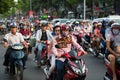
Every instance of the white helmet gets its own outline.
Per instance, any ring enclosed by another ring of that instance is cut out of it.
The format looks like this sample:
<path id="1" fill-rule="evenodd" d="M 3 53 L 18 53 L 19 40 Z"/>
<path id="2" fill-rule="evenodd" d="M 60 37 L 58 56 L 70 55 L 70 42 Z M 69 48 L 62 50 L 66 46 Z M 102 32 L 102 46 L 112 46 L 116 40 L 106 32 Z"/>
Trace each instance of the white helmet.
<path id="1" fill-rule="evenodd" d="M 120 28 L 120 24 L 118 23 L 113 23 L 111 26 L 111 28 Z"/>

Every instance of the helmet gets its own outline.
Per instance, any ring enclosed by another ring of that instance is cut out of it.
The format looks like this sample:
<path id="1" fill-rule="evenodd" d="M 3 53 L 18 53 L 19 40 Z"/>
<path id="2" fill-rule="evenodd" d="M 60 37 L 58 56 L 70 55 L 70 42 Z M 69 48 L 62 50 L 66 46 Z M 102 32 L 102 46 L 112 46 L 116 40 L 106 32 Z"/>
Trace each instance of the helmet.
<path id="1" fill-rule="evenodd" d="M 98 22 L 96 21 L 94 21 L 93 24 L 98 24 Z"/>
<path id="2" fill-rule="evenodd" d="M 40 21 L 39 20 L 35 20 L 36 23 L 40 23 Z"/>
<path id="3" fill-rule="evenodd" d="M 98 26 L 102 26 L 102 22 L 101 24 L 99 21 Z"/>
<path id="4" fill-rule="evenodd" d="M 114 21 L 110 21 L 108 24 L 109 28 L 114 22 Z"/>
<path id="5" fill-rule="evenodd" d="M 66 25 L 68 23 L 70 23 L 70 21 L 66 21 Z"/>
<path id="6" fill-rule="evenodd" d="M 111 28 L 120 28 L 120 24 L 118 23 L 113 23 L 111 26 Z"/>
<path id="7" fill-rule="evenodd" d="M 78 26 L 79 24 L 79 22 L 77 20 L 75 23 L 75 26 Z"/>
<path id="8" fill-rule="evenodd" d="M 17 26 L 17 24 L 15 23 L 11 23 L 10 26 L 10 28 L 16 28 Z"/>
<path id="9" fill-rule="evenodd" d="M 45 21 L 41 23 L 41 27 L 48 26 L 48 22 L 46 21 Z"/>
<path id="10" fill-rule="evenodd" d="M 55 26 L 60 25 L 60 21 L 58 20 L 56 21 L 55 22 Z"/>
<path id="11" fill-rule="evenodd" d="M 70 30 L 70 26 L 68 26 L 64 24 L 61 26 L 61 30 Z"/>

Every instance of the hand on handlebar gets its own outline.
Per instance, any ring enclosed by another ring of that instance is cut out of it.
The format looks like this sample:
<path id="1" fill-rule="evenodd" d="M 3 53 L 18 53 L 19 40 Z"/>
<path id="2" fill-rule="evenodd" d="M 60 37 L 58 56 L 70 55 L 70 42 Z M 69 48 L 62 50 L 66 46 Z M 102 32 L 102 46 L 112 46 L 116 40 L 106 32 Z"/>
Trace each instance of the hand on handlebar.
<path id="1" fill-rule="evenodd" d="M 60 54 L 58 54 L 57 57 L 59 58 L 63 55 Z"/>
<path id="2" fill-rule="evenodd" d="M 23 42 L 24 47 L 26 48 L 30 47 L 29 46 L 27 42 Z"/>
<path id="3" fill-rule="evenodd" d="M 48 41 L 41 41 L 39 42 L 45 43 Z"/>
<path id="4" fill-rule="evenodd" d="M 83 52 L 85 56 L 86 55 L 89 54 L 85 51 Z"/>
<path id="5" fill-rule="evenodd" d="M 119 55 L 117 52 L 116 57 L 120 57 L 120 53 Z"/>

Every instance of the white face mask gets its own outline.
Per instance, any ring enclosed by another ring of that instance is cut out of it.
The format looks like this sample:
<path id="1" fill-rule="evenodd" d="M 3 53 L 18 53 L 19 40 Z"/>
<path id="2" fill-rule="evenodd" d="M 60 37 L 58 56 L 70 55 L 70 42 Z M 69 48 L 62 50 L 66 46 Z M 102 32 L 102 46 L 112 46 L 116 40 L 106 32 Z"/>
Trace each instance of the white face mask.
<path id="1" fill-rule="evenodd" d="M 113 29 L 112 31 L 114 35 L 118 35 L 120 31 L 120 30 L 116 29 Z"/>
<path id="2" fill-rule="evenodd" d="M 24 26 L 24 29 L 28 28 L 26 27 L 28 26 Z"/>

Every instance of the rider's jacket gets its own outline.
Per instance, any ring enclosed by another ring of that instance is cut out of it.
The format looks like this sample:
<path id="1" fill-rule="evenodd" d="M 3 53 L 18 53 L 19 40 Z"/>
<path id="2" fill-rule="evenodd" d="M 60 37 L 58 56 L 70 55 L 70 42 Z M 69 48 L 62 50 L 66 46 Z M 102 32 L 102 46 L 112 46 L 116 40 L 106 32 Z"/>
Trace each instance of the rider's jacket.
<path id="1" fill-rule="evenodd" d="M 83 48 L 76 42 L 75 38 L 72 37 L 74 36 L 69 35 L 66 37 L 62 37 L 60 36 L 53 39 L 53 44 L 52 49 L 53 55 L 54 53 L 57 57 L 57 55 L 66 53 L 70 52 L 73 46 L 79 50 L 83 51 Z M 56 59 L 60 60 L 64 62 L 65 59 L 63 58 L 58 58 Z M 59 45 L 60 49 L 56 48 L 55 45 Z"/>
<path id="2" fill-rule="evenodd" d="M 23 30 L 25 29 L 20 29 L 20 33 L 23 35 L 30 35 L 30 30 L 29 29 Z"/>
<path id="3" fill-rule="evenodd" d="M 100 37 L 100 29 L 96 28 L 94 31 L 95 37 L 101 38 Z"/>
<path id="4" fill-rule="evenodd" d="M 41 29 L 37 31 L 36 36 L 36 41 L 41 40 L 42 36 L 42 32 L 43 33 Z M 53 37 L 50 31 L 48 30 L 46 30 L 47 39 L 49 42 L 52 38 L 53 40 Z M 36 45 L 40 44 L 38 43 L 37 41 Z"/>
<path id="5" fill-rule="evenodd" d="M 19 43 L 24 42 L 24 39 L 21 33 L 16 32 L 16 34 L 14 36 L 11 32 L 7 34 L 6 34 L 4 38 L 5 39 L 8 41 L 8 45 L 21 44 Z"/>

